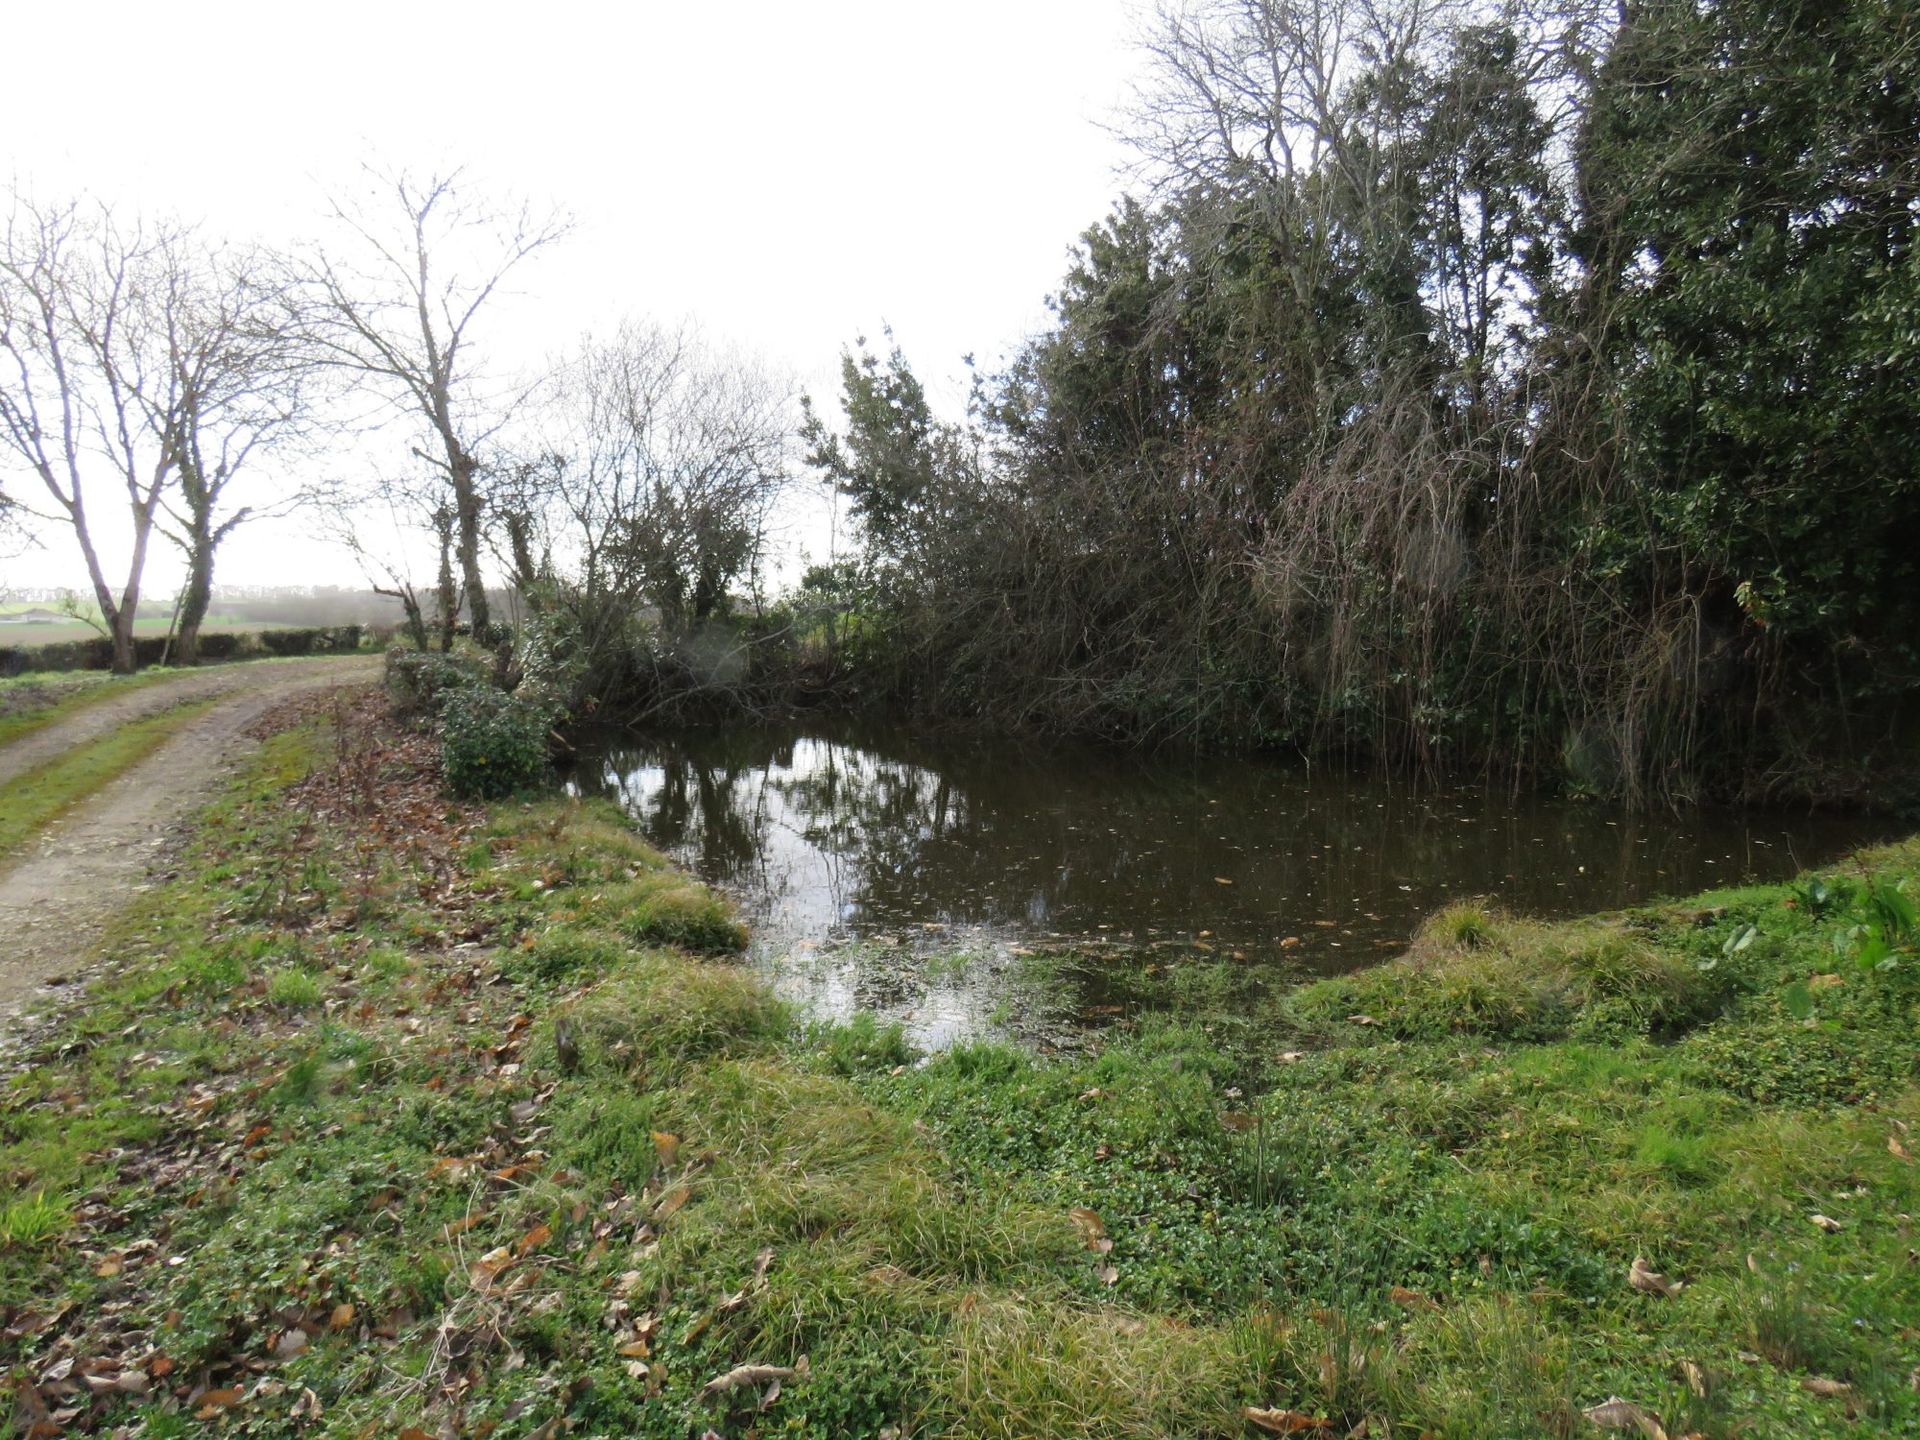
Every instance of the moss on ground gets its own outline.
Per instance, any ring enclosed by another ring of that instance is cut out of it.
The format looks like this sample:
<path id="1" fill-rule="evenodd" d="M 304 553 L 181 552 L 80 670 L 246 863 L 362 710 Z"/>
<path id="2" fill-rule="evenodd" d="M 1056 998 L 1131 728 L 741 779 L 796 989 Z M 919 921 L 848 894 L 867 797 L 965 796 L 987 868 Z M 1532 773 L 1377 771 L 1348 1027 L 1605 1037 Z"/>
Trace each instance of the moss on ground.
<path id="1" fill-rule="evenodd" d="M 356 750 L 312 725 L 277 738 L 213 813 L 182 876 L 139 900 L 113 941 L 116 970 L 10 1074 L 0 1115 L 0 1289 L 18 1394 L 82 1429 L 275 1434 L 809 1435 L 1132 1436 L 1253 1434 L 1242 1407 L 1294 1412 L 1318 1434 L 1571 1435 L 1592 1429 L 1579 1411 L 1619 1394 L 1682 1434 L 1747 1437 L 1902 1433 L 1920 1426 L 1920 1266 L 1913 1257 L 1916 965 L 1855 966 L 1872 888 L 1920 873 L 1920 846 L 1868 852 L 1821 887 L 1756 887 L 1625 917 L 1546 926 L 1461 907 L 1435 918 L 1402 961 L 1271 998 L 1230 1020 L 1148 1021 L 1070 1059 L 978 1044 L 915 1060 L 898 1031 L 872 1021 L 805 1026 L 728 957 L 740 933 L 724 902 L 673 871 L 605 808 L 562 801 L 474 810 L 437 797 L 425 743 L 398 737 Z M 1668 1284 L 1628 1283 L 1636 1257 Z"/>

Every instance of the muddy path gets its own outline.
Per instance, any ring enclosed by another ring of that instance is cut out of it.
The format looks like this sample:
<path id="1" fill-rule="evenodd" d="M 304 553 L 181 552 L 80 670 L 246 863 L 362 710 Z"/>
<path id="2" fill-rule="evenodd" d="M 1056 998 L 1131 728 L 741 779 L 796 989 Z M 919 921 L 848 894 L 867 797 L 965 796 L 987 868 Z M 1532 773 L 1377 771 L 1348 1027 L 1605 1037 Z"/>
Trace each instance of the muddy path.
<path id="1" fill-rule="evenodd" d="M 228 695 L 239 695 L 317 675 L 343 676 L 366 671 L 366 662 L 336 659 L 320 659 L 282 662 L 246 662 L 187 672 L 89 705 L 68 718 L 28 734 L 0 748 L 0 786 L 78 746 L 107 735 L 125 725 L 187 702 Z"/>
<path id="2" fill-rule="evenodd" d="M 149 688 L 106 702 L 0 750 L 0 780 L 18 774 L 123 724 L 192 699 L 216 698 L 217 703 L 186 728 L 0 862 L 0 1034 L 11 1029 L 23 1007 L 50 986 L 72 984 L 90 964 L 107 921 L 137 892 L 187 820 L 212 798 L 240 760 L 259 742 L 247 732 L 269 711 L 289 699 L 325 690 L 363 687 L 378 681 L 378 661 L 329 660 L 220 670 Z M 34 760 L 21 764 L 14 752 L 30 747 Z"/>

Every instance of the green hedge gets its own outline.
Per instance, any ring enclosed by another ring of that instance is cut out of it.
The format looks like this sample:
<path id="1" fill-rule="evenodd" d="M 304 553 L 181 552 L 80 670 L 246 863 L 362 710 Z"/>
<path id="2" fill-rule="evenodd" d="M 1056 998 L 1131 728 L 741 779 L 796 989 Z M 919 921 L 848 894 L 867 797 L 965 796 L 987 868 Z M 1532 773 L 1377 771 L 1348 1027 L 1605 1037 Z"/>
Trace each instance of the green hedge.
<path id="1" fill-rule="evenodd" d="M 201 634 L 199 644 L 201 660 L 226 660 L 251 655 L 297 656 L 358 650 L 366 630 L 360 625 Z M 114 652 L 110 639 L 95 637 L 89 639 L 29 646 L 0 646 L 0 677 L 31 671 L 111 670 Z M 139 636 L 134 643 L 136 666 L 140 668 L 158 664 L 176 652 L 165 636 Z"/>

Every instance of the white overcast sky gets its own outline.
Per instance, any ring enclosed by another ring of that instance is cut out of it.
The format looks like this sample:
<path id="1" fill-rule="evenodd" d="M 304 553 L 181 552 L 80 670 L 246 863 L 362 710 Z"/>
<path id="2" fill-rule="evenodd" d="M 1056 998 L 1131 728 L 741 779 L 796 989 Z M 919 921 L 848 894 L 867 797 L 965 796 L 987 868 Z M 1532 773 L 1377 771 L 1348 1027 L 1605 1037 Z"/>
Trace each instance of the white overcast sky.
<path id="1" fill-rule="evenodd" d="M 840 346 L 889 322 L 936 397 L 956 411 L 964 395 L 963 353 L 989 364 L 1040 325 L 1075 238 L 1122 190 L 1123 147 L 1102 128 L 1124 101 L 1136 61 L 1130 0 L 821 0 L 817 3 L 555 3 L 113 4 L 24 0 L 9 8 L 7 77 L 0 89 L 0 161 L 43 196 L 82 192 L 205 219 L 213 229 L 285 239 L 320 233 L 320 194 L 351 179 L 363 160 L 423 169 L 461 164 L 491 189 L 564 204 L 579 222 L 575 234 L 518 278 L 523 295 L 482 340 L 505 367 L 533 364 L 585 328 L 631 314 L 697 318 L 711 338 L 748 348 L 819 395 L 835 392 Z M 352 581 L 354 571 L 295 524 L 264 524 L 240 534 L 222 557 L 220 580 L 244 584 Z M 0 585 L 84 584 L 70 537 L 49 534 L 44 551 L 0 561 Z M 170 594 L 180 569 L 165 545 L 149 567 L 149 594 Z"/>

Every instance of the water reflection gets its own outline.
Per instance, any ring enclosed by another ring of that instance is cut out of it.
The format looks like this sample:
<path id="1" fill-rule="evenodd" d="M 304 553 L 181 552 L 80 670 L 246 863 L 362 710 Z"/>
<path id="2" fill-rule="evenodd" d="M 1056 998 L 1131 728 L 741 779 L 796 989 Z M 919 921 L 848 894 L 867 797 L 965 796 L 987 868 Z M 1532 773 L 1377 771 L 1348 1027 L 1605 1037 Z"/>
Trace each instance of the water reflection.
<path id="1" fill-rule="evenodd" d="M 575 785 L 619 800 L 656 844 L 739 899 L 756 935 L 756 951 L 783 989 L 837 1014 L 862 1006 L 910 1016 L 924 1038 L 937 1042 L 1007 1016 L 1009 963 L 1023 947 L 1145 948 L 1228 961 L 1264 972 L 1346 970 L 1394 952 L 1422 916 L 1455 896 L 1483 893 L 1520 912 L 1562 916 L 1754 878 L 1775 878 L 1824 861 L 1878 833 L 1864 823 L 1827 817 L 1700 811 L 1677 816 L 1344 774 L 1279 760 L 1165 760 L 1099 749 L 927 744 L 896 733 L 738 729 L 609 741 L 583 754 Z"/>

